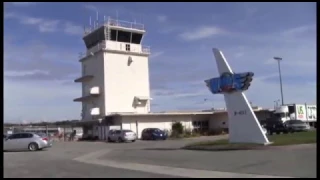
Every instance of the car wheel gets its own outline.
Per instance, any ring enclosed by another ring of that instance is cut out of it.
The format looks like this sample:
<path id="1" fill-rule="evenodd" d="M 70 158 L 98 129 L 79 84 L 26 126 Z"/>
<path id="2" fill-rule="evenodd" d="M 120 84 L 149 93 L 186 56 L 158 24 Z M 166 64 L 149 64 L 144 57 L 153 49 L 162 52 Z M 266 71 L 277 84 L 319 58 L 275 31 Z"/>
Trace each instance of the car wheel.
<path id="1" fill-rule="evenodd" d="M 36 151 L 40 148 L 38 148 L 38 144 L 36 143 L 30 143 L 28 146 L 29 151 Z"/>
<path id="2" fill-rule="evenodd" d="M 108 142 L 112 142 L 109 136 L 108 138 Z"/>
<path id="3" fill-rule="evenodd" d="M 135 140 L 132 140 L 132 142 L 135 142 Z"/>
<path id="4" fill-rule="evenodd" d="M 122 138 L 120 136 L 118 139 L 118 142 L 123 142 Z"/>
<path id="5" fill-rule="evenodd" d="M 276 131 L 276 134 L 280 134 L 280 132 L 278 131 Z"/>

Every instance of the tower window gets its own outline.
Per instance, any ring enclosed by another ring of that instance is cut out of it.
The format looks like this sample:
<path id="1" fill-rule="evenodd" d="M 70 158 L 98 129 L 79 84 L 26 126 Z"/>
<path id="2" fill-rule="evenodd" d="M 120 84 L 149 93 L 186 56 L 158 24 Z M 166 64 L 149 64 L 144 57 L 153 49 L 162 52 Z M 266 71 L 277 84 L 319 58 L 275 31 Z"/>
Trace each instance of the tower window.
<path id="1" fill-rule="evenodd" d="M 130 51 L 130 44 L 126 44 L 126 51 Z"/>
<path id="2" fill-rule="evenodd" d="M 110 33 L 110 40 L 112 41 L 116 41 L 117 35 L 117 31 L 115 30 L 111 30 Z"/>
<path id="3" fill-rule="evenodd" d="M 129 32 L 122 31 L 118 31 L 118 42 L 121 42 L 130 43 L 131 33 Z"/>
<path id="4" fill-rule="evenodd" d="M 141 42 L 142 36 L 144 35 L 137 33 L 132 33 L 132 43 L 136 44 L 140 44 Z"/>

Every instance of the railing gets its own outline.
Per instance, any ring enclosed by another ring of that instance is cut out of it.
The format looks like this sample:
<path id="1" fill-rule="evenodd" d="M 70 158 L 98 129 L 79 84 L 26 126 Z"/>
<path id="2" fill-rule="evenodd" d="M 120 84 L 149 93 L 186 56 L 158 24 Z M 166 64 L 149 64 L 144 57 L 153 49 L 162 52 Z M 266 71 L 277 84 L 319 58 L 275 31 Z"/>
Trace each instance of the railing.
<path id="1" fill-rule="evenodd" d="M 81 59 L 88 56 L 93 55 L 97 52 L 101 50 L 114 50 L 114 49 L 111 48 L 106 45 L 106 43 L 100 43 L 90 49 L 85 53 L 79 53 L 79 58 Z M 145 54 L 149 54 L 151 53 L 151 49 L 150 46 L 143 46 L 142 45 L 140 53 L 139 51 L 126 51 L 124 47 L 119 50 L 115 50 L 116 51 L 130 52 L 137 53 Z"/>
<path id="2" fill-rule="evenodd" d="M 127 28 L 142 30 L 146 30 L 144 28 L 144 24 L 133 22 L 131 22 L 119 20 L 109 18 L 106 24 L 110 26 L 115 26 Z"/>
<path id="3" fill-rule="evenodd" d="M 141 48 L 142 52 L 143 53 L 150 54 L 151 53 L 151 49 L 150 46 L 142 46 L 142 50 Z"/>
<path id="4" fill-rule="evenodd" d="M 84 30 L 84 35 L 86 35 L 99 28 L 104 25 L 106 26 L 115 27 L 120 27 L 134 29 L 141 30 L 145 30 L 144 24 L 133 22 L 126 21 L 113 19 L 112 18 L 108 18 L 108 19 L 103 21 L 103 23 L 99 23 L 95 25 L 92 29 L 92 27 L 85 27 Z"/>

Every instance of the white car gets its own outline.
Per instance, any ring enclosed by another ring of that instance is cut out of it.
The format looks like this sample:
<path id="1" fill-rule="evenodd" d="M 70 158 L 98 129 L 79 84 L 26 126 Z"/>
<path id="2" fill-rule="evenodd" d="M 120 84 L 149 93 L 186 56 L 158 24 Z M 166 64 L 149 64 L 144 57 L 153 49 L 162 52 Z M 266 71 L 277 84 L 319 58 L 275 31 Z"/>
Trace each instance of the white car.
<path id="1" fill-rule="evenodd" d="M 135 142 L 137 138 L 136 133 L 132 132 L 134 131 L 128 130 L 111 130 L 110 132 L 109 130 L 108 138 L 108 142 L 124 142 L 128 141 Z"/>
<path id="2" fill-rule="evenodd" d="M 34 151 L 41 150 L 45 148 L 48 148 L 52 146 L 52 142 L 48 137 L 35 134 L 36 133 L 28 133 L 24 132 L 22 133 L 17 133 L 4 137 L 3 148 L 4 151 L 8 151 L 25 150 Z"/>

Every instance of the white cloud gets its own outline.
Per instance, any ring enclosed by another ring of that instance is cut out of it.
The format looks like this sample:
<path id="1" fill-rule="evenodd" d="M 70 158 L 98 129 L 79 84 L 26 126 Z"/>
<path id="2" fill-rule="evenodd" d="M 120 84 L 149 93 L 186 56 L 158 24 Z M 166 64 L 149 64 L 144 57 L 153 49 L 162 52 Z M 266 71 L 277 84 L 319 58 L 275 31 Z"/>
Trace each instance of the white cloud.
<path id="1" fill-rule="evenodd" d="M 39 120 L 45 116 L 49 118 L 46 120 L 53 121 L 61 120 L 65 118 L 73 119 L 75 118 L 80 119 L 80 111 L 81 107 L 80 103 L 76 103 L 72 101 L 72 98 L 76 98 L 76 97 L 81 95 L 81 88 L 59 85 L 55 82 L 51 81 L 45 82 L 14 82 L 4 80 L 4 113 L 5 121 L 19 120 L 22 121 L 22 120 L 32 122 Z"/>
<path id="2" fill-rule="evenodd" d="M 5 121 L 18 120 L 32 121 L 41 120 L 44 116 L 50 121 L 78 118 L 80 117 L 81 104 L 73 102 L 73 99 L 81 96 L 81 88 L 73 82 L 76 76 L 80 76 L 80 69 L 77 67 L 76 54 L 73 50 L 50 46 L 37 41 L 33 42 L 16 43 L 15 39 L 7 35 L 4 39 L 4 113 Z M 76 60 L 74 61 L 60 61 L 64 59 Z"/>
<path id="3" fill-rule="evenodd" d="M 200 96 L 207 95 L 209 94 L 208 90 L 206 88 L 193 92 L 181 92 L 181 90 L 158 90 L 156 89 L 152 90 L 152 95 L 153 99 L 165 98 L 165 97 L 173 99 L 175 99 L 180 98 L 178 99 L 184 98 Z"/>
<path id="4" fill-rule="evenodd" d="M 282 31 L 256 34 L 234 33 L 229 31 L 225 41 L 228 42 L 234 38 L 235 44 L 229 43 L 220 47 L 232 68 L 236 72 L 253 71 L 255 75 L 250 89 L 246 92 L 248 99 L 256 105 L 268 108 L 273 108 L 274 100 L 280 99 L 280 91 L 278 67 L 273 57 L 278 55 L 284 59 L 281 63 L 284 97 L 285 103 L 316 103 L 316 39 L 315 28 L 310 25 L 309 27 L 299 26 L 295 26 L 298 28 L 289 28 Z M 202 52 L 187 51 L 182 55 L 170 54 L 170 52 L 166 52 L 167 55 L 173 56 L 177 59 L 176 61 L 169 57 L 163 58 L 163 63 L 168 63 L 167 67 L 174 66 L 180 66 L 174 71 L 164 71 L 167 73 L 158 76 L 164 76 L 161 82 L 156 82 L 173 86 L 171 93 L 161 90 L 153 90 L 154 102 L 158 105 L 152 109 L 185 109 L 183 108 L 195 109 L 199 108 L 208 109 L 210 104 L 214 103 L 214 107 L 224 107 L 225 105 L 223 98 L 218 98 L 222 95 L 211 95 L 201 79 L 209 78 L 218 76 L 216 67 L 216 63 L 211 50 L 212 44 L 209 42 L 204 44 L 207 53 Z M 207 103 L 202 103 L 201 98 L 205 96 L 215 99 Z M 196 58 L 199 60 L 197 65 L 194 63 Z M 184 63 L 180 63 L 179 59 L 184 59 Z M 180 79 L 176 79 L 176 74 L 179 74 Z M 204 89 L 203 93 L 198 94 L 196 93 Z M 198 75 L 197 80 L 191 78 Z M 177 87 L 177 83 L 184 84 Z"/>
<path id="5" fill-rule="evenodd" d="M 32 70 L 30 71 L 5 71 L 4 74 L 5 76 L 18 77 L 29 75 L 39 74 L 48 75 L 49 73 L 48 71 L 38 70 Z"/>
<path id="6" fill-rule="evenodd" d="M 236 53 L 234 56 L 235 58 L 239 58 L 245 55 L 244 54 L 243 52 L 238 52 L 240 53 Z"/>
<path id="7" fill-rule="evenodd" d="M 273 107 L 273 101 L 280 99 L 280 87 L 279 82 L 271 82 L 263 80 L 265 79 L 269 77 L 262 77 L 264 78 L 254 78 L 252 84 L 250 88 L 246 93 L 249 100 L 258 105 L 271 108 Z M 300 84 L 293 84 L 283 83 L 283 87 L 284 99 L 285 103 L 289 104 L 290 103 L 303 103 L 316 104 L 316 87 L 314 83 Z M 270 77 L 278 77 L 278 74 L 273 74 L 269 76 Z"/>
<path id="8" fill-rule="evenodd" d="M 159 51 L 159 52 L 152 53 L 150 56 L 150 59 L 153 59 L 158 57 L 164 54 L 164 52 L 163 51 Z"/>
<path id="9" fill-rule="evenodd" d="M 181 29 L 185 29 L 183 27 L 178 25 L 166 24 L 166 26 L 161 26 L 161 29 L 160 27 L 159 33 L 166 34 L 181 30 Z"/>
<path id="10" fill-rule="evenodd" d="M 12 5 L 19 6 L 27 6 L 34 5 L 39 3 L 41 2 L 11 2 Z"/>
<path id="11" fill-rule="evenodd" d="M 225 31 L 217 27 L 213 26 L 202 26 L 202 27 L 189 31 L 181 33 L 179 36 L 183 39 L 189 41 L 199 40 L 202 39 L 211 37 L 217 35 L 224 34 L 225 32 Z"/>
<path id="12" fill-rule="evenodd" d="M 67 34 L 74 35 L 78 35 L 82 33 L 83 32 L 81 26 L 78 26 L 70 22 L 58 20 L 46 19 L 37 17 L 33 17 L 16 13 L 10 12 L 9 13 L 5 13 L 4 17 L 6 20 L 13 19 L 19 21 L 19 24 L 36 26 L 37 27 L 39 32 L 43 32 L 43 33 L 63 31 Z"/>
<path id="13" fill-rule="evenodd" d="M 316 30 L 316 24 L 312 24 L 310 25 L 305 25 L 296 27 L 283 31 L 282 34 L 284 36 L 290 36 L 294 37 L 300 35 L 298 34 L 302 34 L 305 33 L 309 31 Z"/>
<path id="14" fill-rule="evenodd" d="M 158 17 L 157 15 L 157 20 L 162 23 L 167 21 L 167 16 L 163 15 L 159 15 Z"/>
<path id="15" fill-rule="evenodd" d="M 54 32 L 58 31 L 58 28 L 59 20 L 53 20 L 49 21 L 44 21 L 41 23 L 39 23 L 39 31 L 42 32 Z"/>
<path id="16" fill-rule="evenodd" d="M 65 22 L 64 32 L 68 34 L 81 35 L 83 34 L 84 30 L 84 29 L 79 26 L 69 22 L 67 22 L 66 24 Z"/>
<path id="17" fill-rule="evenodd" d="M 98 7 L 95 6 L 90 4 L 86 4 L 85 3 L 84 8 L 90 11 L 98 12 L 99 11 Z"/>

